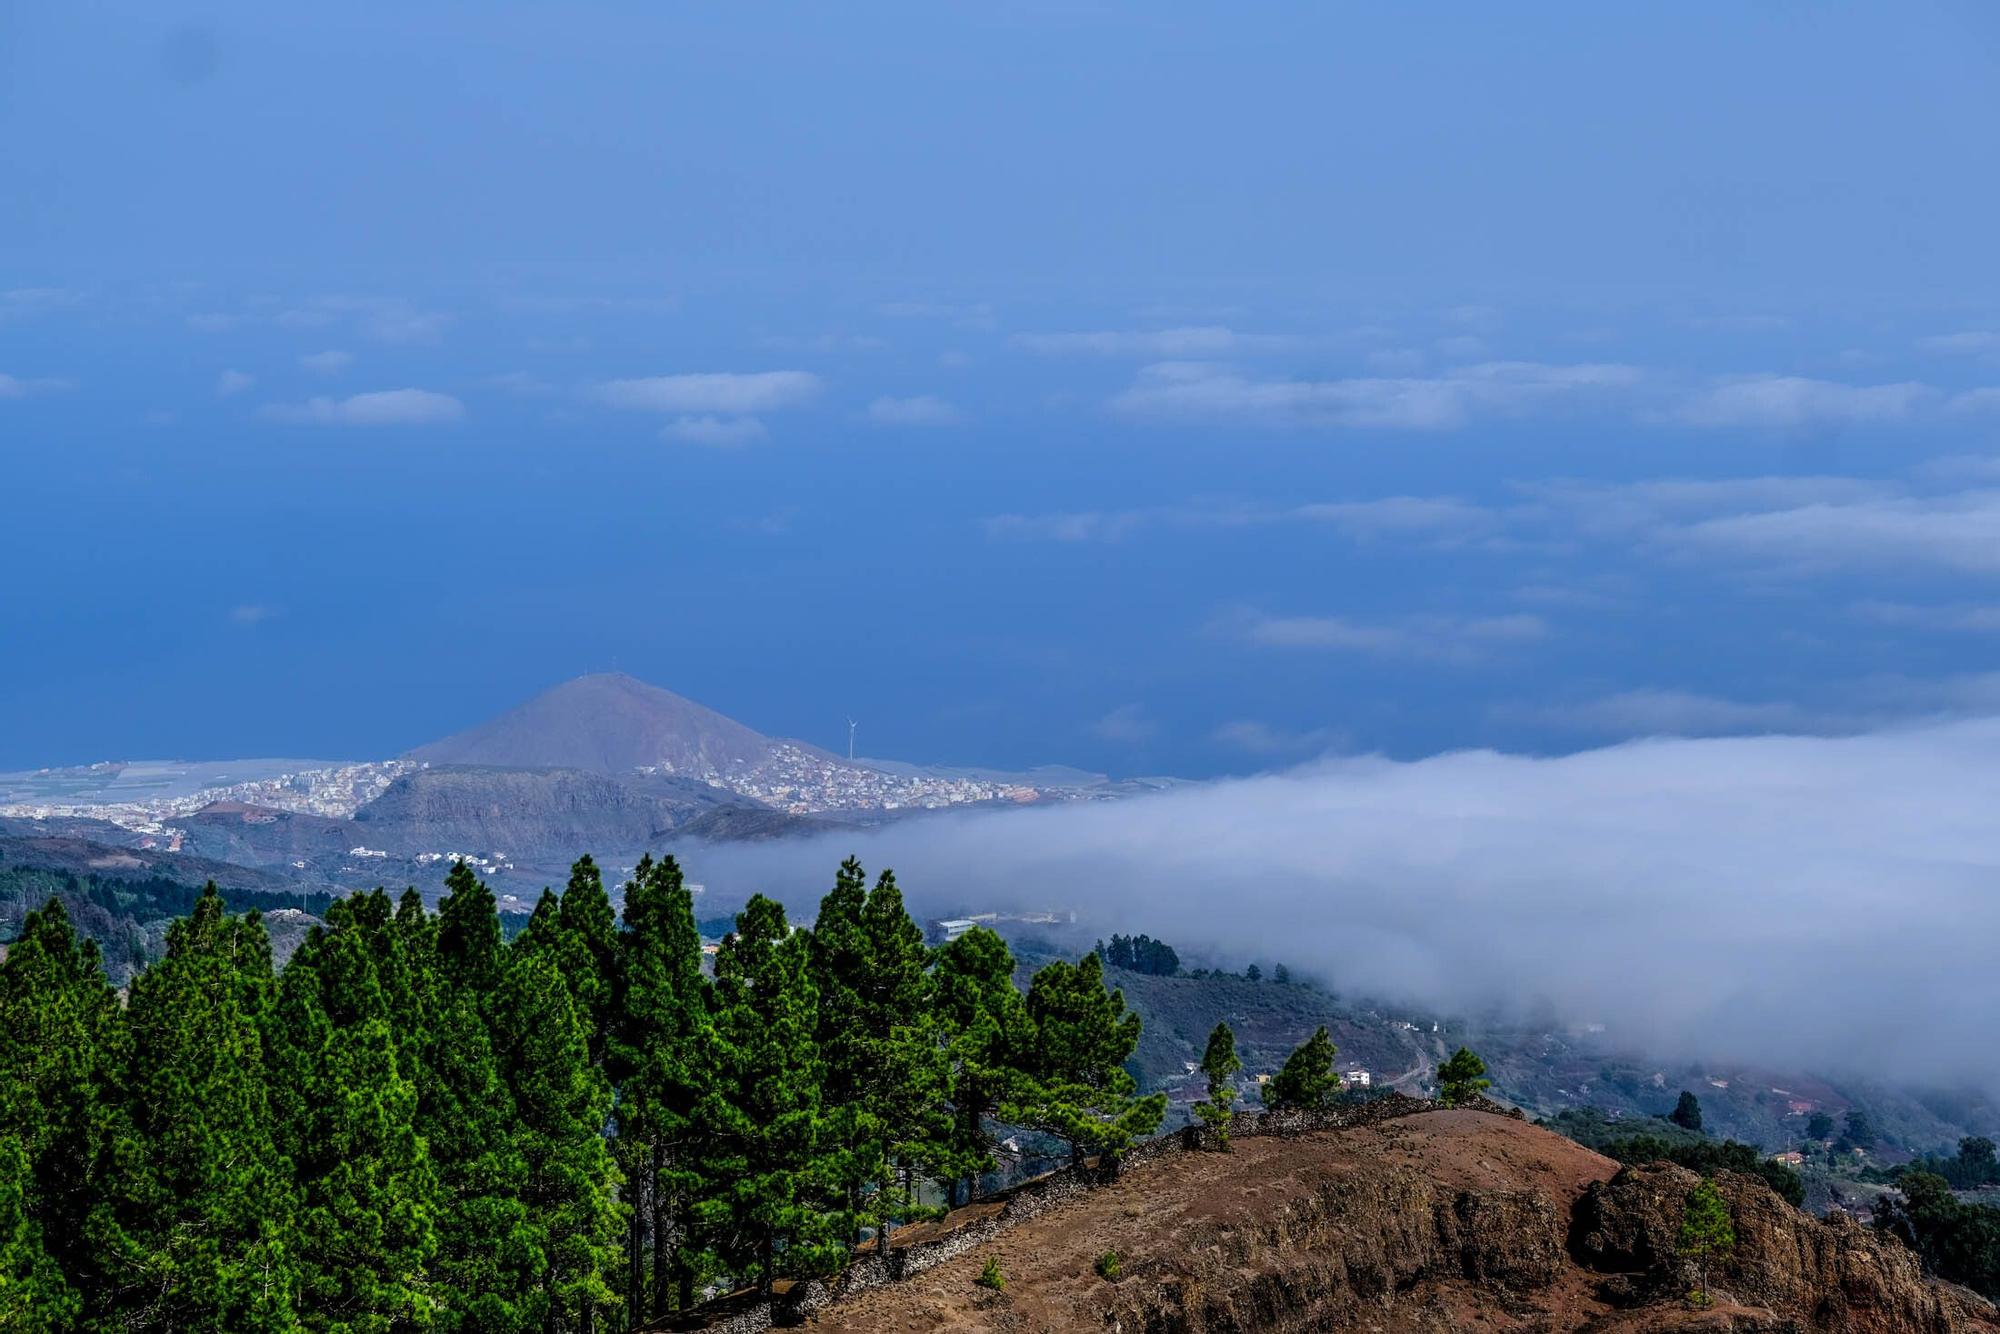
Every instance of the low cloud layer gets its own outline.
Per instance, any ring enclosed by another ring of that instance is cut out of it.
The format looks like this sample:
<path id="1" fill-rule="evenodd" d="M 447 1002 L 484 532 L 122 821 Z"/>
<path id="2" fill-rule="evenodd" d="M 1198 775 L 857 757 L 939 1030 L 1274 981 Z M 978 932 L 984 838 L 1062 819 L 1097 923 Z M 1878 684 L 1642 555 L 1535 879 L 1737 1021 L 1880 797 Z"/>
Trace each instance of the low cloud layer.
<path id="1" fill-rule="evenodd" d="M 881 830 L 761 846 L 697 850 L 691 869 L 718 892 L 769 891 L 808 916 L 840 857 L 853 850 L 872 868 L 893 865 L 917 911 L 1074 906 L 1089 931 L 1144 930 L 1228 962 L 1280 959 L 1349 990 L 1444 1006 L 1550 1003 L 1565 1021 L 1600 1022 L 1647 1050 L 2000 1086 L 1990 1029 L 2000 990 L 2000 718 L 1852 736 L 1643 741 L 1554 759 L 1469 751 L 1408 763 L 1349 758 L 1129 800 L 913 820 Z"/>

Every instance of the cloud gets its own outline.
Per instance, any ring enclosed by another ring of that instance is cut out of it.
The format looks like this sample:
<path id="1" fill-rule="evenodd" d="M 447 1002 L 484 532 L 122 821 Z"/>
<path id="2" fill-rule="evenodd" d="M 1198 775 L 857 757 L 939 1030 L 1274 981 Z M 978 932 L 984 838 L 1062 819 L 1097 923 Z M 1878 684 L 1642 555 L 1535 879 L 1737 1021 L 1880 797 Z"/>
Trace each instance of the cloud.
<path id="1" fill-rule="evenodd" d="M 1061 356 L 1135 357 L 1169 361 L 1196 360 L 1279 350 L 1292 345 L 1296 340 L 1283 336 L 1241 333 L 1222 326 L 1207 325 L 1148 330 L 1035 333 L 1016 334 L 1009 341 L 1016 347 L 1039 354 Z"/>
<path id="2" fill-rule="evenodd" d="M 1956 416 L 1974 416 L 2000 413 L 2000 387 L 1980 387 L 1951 396 L 1945 406 L 1947 412 Z"/>
<path id="3" fill-rule="evenodd" d="M 1391 377 L 1406 377 L 1413 376 L 1424 369 L 1429 359 L 1421 349 L 1405 347 L 1377 349 L 1368 353 L 1364 359 L 1369 369 L 1381 375 Z"/>
<path id="4" fill-rule="evenodd" d="M 1623 736 L 1710 736 L 1811 731 L 1821 730 L 1804 710 L 1788 702 L 1746 702 L 1678 690 L 1644 688 L 1536 711 L 1537 720 L 1548 725 L 1586 732 Z"/>
<path id="5" fill-rule="evenodd" d="M 1903 423 L 1938 399 L 1937 391 L 1921 383 L 1907 382 L 1860 386 L 1794 376 L 1750 375 L 1730 378 L 1702 390 L 1683 401 L 1675 414 L 1681 423 L 1704 428 L 1802 430 L 1860 424 Z"/>
<path id="6" fill-rule="evenodd" d="M 1450 545 L 1496 533 L 1501 523 L 1500 516 L 1493 510 L 1452 497 L 1395 496 L 1363 501 L 1323 502 L 1300 505 L 1287 512 L 1296 519 L 1330 526 L 1357 540 L 1417 540 Z"/>
<path id="7" fill-rule="evenodd" d="M 357 394 L 346 398 L 314 397 L 299 405 L 269 405 L 260 414 L 271 420 L 299 424 L 357 426 L 424 425 L 454 423 L 464 418 L 464 405 L 456 398 L 446 394 L 411 388 Z"/>
<path id="8" fill-rule="evenodd" d="M 748 373 L 702 373 L 666 375 L 609 381 L 596 386 L 591 393 L 598 402 L 614 407 L 671 414 L 741 416 L 795 408 L 815 398 L 821 387 L 821 378 L 807 371 L 785 370 Z"/>
<path id="9" fill-rule="evenodd" d="M 1496 307 L 1480 304 L 1463 304 L 1444 311 L 1444 317 L 1447 322 L 1461 327 L 1487 333 L 1496 332 L 1503 320 L 1503 313 Z"/>
<path id="10" fill-rule="evenodd" d="M 447 313 L 423 309 L 402 298 L 341 295 L 319 296 L 299 305 L 273 311 L 266 308 L 230 311 L 207 311 L 188 314 L 184 321 L 191 331 L 206 334 L 221 334 L 248 327 L 264 325 L 295 331 L 324 329 L 344 322 L 363 336 L 379 342 L 398 344 L 428 344 L 438 342 L 454 318 Z"/>
<path id="11" fill-rule="evenodd" d="M 454 317 L 446 313 L 422 309 L 401 298 L 339 295 L 319 297 L 309 307 L 283 312 L 276 319 L 280 325 L 297 328 L 318 328 L 330 322 L 329 315 L 349 319 L 363 335 L 381 342 L 400 344 L 425 344 L 438 342 Z"/>
<path id="12" fill-rule="evenodd" d="M 1151 514 L 1145 511 L 1102 512 L 1088 511 L 1038 515 L 1006 514 L 991 516 L 981 521 L 988 537 L 999 539 L 1068 542 L 1092 542 L 1117 541 L 1137 531 L 1151 520 Z"/>
<path id="13" fill-rule="evenodd" d="M 228 368 L 222 372 L 218 378 L 215 390 L 217 397 L 225 398 L 234 396 L 251 388 L 255 383 L 255 379 L 251 375 Z"/>
<path id="14" fill-rule="evenodd" d="M 1790 700 L 1741 700 L 1681 690 L 1644 687 L 1584 700 L 1537 706 L 1503 705 L 1493 710 L 1495 719 L 1609 737 L 1700 737 L 1783 734 L 1840 736 L 2000 714 L 2000 673 L 1972 673 L 1926 678 L 1886 674 L 1823 683 L 1817 693 L 1824 701 L 1812 708 Z"/>
<path id="15" fill-rule="evenodd" d="M 1809 570 L 1877 566 L 1896 568 L 1925 565 L 1978 574 L 2000 573 L 2000 491 L 1973 491 L 1934 497 L 1902 496 L 1844 503 L 1819 503 L 1791 508 L 1718 516 L 1664 531 L 1660 538 L 1686 551 Z"/>
<path id="16" fill-rule="evenodd" d="M 243 626 L 255 626 L 279 614 L 276 608 L 259 604 L 241 604 L 231 608 L 229 618 L 233 623 Z"/>
<path id="17" fill-rule="evenodd" d="M 352 364 L 353 356 L 344 350 L 330 349 L 321 352 L 303 355 L 299 359 L 299 364 L 305 369 L 315 374 L 330 375 L 338 373 Z"/>
<path id="18" fill-rule="evenodd" d="M 922 300 L 903 300 L 884 303 L 877 308 L 878 313 L 891 318 L 912 319 L 945 320 L 962 329 L 985 331 L 996 327 L 997 319 L 990 305 L 986 303 L 958 303 Z"/>
<path id="19" fill-rule="evenodd" d="M 878 424 L 898 426 L 929 427 L 954 425 L 964 420 L 962 413 L 950 403 L 940 398 L 928 395 L 904 398 L 879 397 L 872 401 L 868 410 L 869 420 Z"/>
<path id="20" fill-rule="evenodd" d="M 0 400 L 19 399 L 51 393 L 63 392 L 73 388 L 75 383 L 66 379 L 44 377 L 40 378 L 23 378 L 0 372 Z"/>
<path id="21" fill-rule="evenodd" d="M 1142 930 L 1223 964 L 1275 957 L 1352 993 L 1469 1010 L 1498 1002 L 1519 1013 L 1544 1000 L 1564 1022 L 1603 1021 L 1614 1039 L 1662 1054 L 1754 1060 L 1788 1070 L 1868 1070 L 1878 1077 L 2000 1084 L 1989 1027 L 2000 1006 L 2000 835 L 1991 815 L 1992 774 L 2000 771 L 2000 719 L 1836 737 L 1642 741 L 1550 759 L 1473 750 L 1403 764 L 1369 757 L 1323 761 L 1264 777 L 1194 785 L 1129 800 L 947 816 L 820 838 L 690 850 L 691 868 L 718 898 L 762 889 L 810 911 L 829 867 L 852 850 L 872 868 L 893 866 L 914 910 L 1075 908 L 1081 937 Z"/>
<path id="22" fill-rule="evenodd" d="M 1857 602 L 1850 610 L 1857 618 L 1880 625 L 1943 631 L 1979 633 L 2000 633 L 2000 605 L 1917 605 L 1878 601 Z"/>
<path id="23" fill-rule="evenodd" d="M 1836 477 L 1755 477 L 1711 480 L 1660 480 L 1620 485 L 1553 481 L 1519 488 L 1529 503 L 1507 515 L 1510 523 L 1567 526 L 1585 538 L 1629 543 L 1656 554 L 1748 565 L 1797 574 L 1844 569 L 1932 567 L 1979 575 L 2000 572 L 2000 490 L 1974 488 L 1923 495 L 1898 482 Z"/>
<path id="24" fill-rule="evenodd" d="M 1763 313 L 1741 313 L 1691 318 L 1687 322 L 1691 327 L 1737 333 L 1771 333 L 1790 329 L 1795 323 L 1789 316 Z"/>
<path id="25" fill-rule="evenodd" d="M 514 371 L 488 377 L 486 383 L 491 386 L 519 396 L 543 396 L 554 392 L 555 386 L 540 377 L 528 372 Z"/>
<path id="26" fill-rule="evenodd" d="M 1654 558 L 1729 564 L 1794 575 L 1845 569 L 1942 569 L 1981 576 L 2000 572 L 2000 489 L 1982 487 L 1926 494 L 1897 481 L 1831 476 L 1763 477 L 1601 483 L 1560 480 L 1515 485 L 1516 501 L 1486 504 L 1451 496 L 1399 496 L 1278 506 L 1210 501 L 1132 509 L 994 515 L 982 522 L 991 539 L 1080 543 L 1124 541 L 1153 528 L 1221 529 L 1292 523 L 1324 525 L 1357 542 L 1399 543 L 1431 548 L 1571 554 L 1583 544 L 1608 544 Z M 1956 460 L 1958 473 L 1998 475 L 1987 460 Z"/>
<path id="27" fill-rule="evenodd" d="M 51 287 L 20 287 L 0 291 L 0 321 L 18 318 L 27 318 L 78 304 L 81 299 L 80 294 L 66 289 Z"/>
<path id="28" fill-rule="evenodd" d="M 1433 431 L 1459 428 L 1477 417 L 1520 415 L 1635 387 L 1643 377 L 1634 367 L 1610 364 L 1552 365 L 1527 362 L 1486 362 L 1434 377 L 1377 377 L 1331 380 L 1253 379 L 1231 369 L 1203 363 L 1165 362 L 1144 368 L 1135 384 L 1112 399 L 1113 410 L 1137 417 L 1170 420 L 1218 420 L 1277 428 L 1360 428 Z"/>
<path id="29" fill-rule="evenodd" d="M 661 427 L 662 439 L 699 445 L 723 447 L 753 443 L 766 438 L 767 432 L 762 423 L 754 417 L 730 417 L 704 416 L 681 416 Z"/>
<path id="30" fill-rule="evenodd" d="M 756 343 L 759 347 L 775 351 L 803 351 L 826 355 L 835 355 L 879 351 L 889 347 L 888 341 L 880 336 L 830 332 L 810 336 L 774 335 L 760 338 Z"/>
<path id="31" fill-rule="evenodd" d="M 1332 528 L 1358 541 L 1398 538 L 1451 546 L 1497 534 L 1503 520 L 1499 512 L 1448 497 L 1395 496 L 1363 501 L 1315 502 L 1284 507 L 1210 501 L 1129 510 L 1060 512 L 1042 515 L 1006 514 L 988 517 L 982 522 L 989 538 L 1067 542 L 1118 542 L 1150 527 L 1203 528 L 1236 528 L 1298 522 Z"/>
<path id="32" fill-rule="evenodd" d="M 1124 744 L 1139 744 L 1153 739 L 1159 735 L 1159 725 L 1147 715 L 1142 704 L 1129 703 L 1113 709 L 1094 722 L 1090 729 L 1092 734 L 1101 739 Z"/>
<path id="33" fill-rule="evenodd" d="M 1919 347 L 1926 351 L 1949 356 L 1970 356 L 1986 358 L 2000 356 L 2000 332 L 1985 330 L 1972 330 L 1928 337 L 1919 340 Z"/>
<path id="34" fill-rule="evenodd" d="M 1243 608 L 1225 616 L 1216 623 L 1220 631 L 1243 642 L 1262 647 L 1326 651 L 1464 664 L 1482 659 L 1495 651 L 1543 640 L 1550 632 L 1546 621 L 1539 616 L 1521 613 L 1478 617 L 1435 614 L 1414 614 L 1381 621 L 1361 621 L 1339 616 L 1275 616 Z"/>

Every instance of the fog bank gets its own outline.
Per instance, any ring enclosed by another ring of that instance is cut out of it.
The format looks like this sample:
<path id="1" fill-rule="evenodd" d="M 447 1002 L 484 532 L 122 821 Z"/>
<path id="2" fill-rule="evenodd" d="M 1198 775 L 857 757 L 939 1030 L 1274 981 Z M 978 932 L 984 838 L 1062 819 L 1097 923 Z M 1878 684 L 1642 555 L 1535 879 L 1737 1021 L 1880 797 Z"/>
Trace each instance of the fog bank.
<path id="1" fill-rule="evenodd" d="M 2000 1086 L 1992 1029 L 2000 997 L 2000 719 L 1976 719 L 1855 736 L 1640 741 L 1553 759 L 1467 751 L 1411 762 L 1341 758 L 1124 801 L 935 816 L 883 829 L 774 844 L 694 849 L 689 870 L 722 897 L 762 888 L 808 920 L 840 857 L 854 851 L 872 871 L 892 866 L 919 915 L 966 908 L 1074 907 L 1090 931 L 1147 931 L 1195 954 L 1283 960 L 1340 988 L 1446 1006 L 1549 1001 L 1566 1021 L 1597 1021 L 1654 1051 L 1828 1065 Z"/>

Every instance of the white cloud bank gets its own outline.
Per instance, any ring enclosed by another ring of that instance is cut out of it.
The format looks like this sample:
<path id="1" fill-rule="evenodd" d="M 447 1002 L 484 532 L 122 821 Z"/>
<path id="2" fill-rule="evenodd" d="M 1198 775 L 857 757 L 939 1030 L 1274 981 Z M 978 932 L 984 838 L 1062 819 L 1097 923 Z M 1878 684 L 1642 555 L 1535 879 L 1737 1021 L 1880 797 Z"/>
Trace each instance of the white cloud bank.
<path id="1" fill-rule="evenodd" d="M 917 912 L 1058 905 L 1077 908 L 1087 931 L 1140 930 L 1234 958 L 1278 958 L 1350 990 L 1448 1006 L 1548 1000 L 1567 1021 L 1595 1021 L 1663 1056 L 1677 1052 L 2000 1084 L 1991 1025 L 2000 997 L 2000 718 L 1846 737 L 1644 741 L 1552 759 L 1467 751 L 1410 763 L 1351 758 L 1117 802 L 950 816 L 773 845 L 692 849 L 692 870 L 715 890 L 771 892 L 808 915 L 842 855 L 895 869 Z"/>

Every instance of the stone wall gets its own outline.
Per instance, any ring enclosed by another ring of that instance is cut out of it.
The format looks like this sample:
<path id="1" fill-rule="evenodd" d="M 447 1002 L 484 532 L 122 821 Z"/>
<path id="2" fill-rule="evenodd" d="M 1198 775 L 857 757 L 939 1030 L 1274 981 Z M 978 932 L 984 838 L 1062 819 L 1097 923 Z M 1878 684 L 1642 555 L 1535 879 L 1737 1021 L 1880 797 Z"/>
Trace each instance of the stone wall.
<path id="1" fill-rule="evenodd" d="M 1092 1159 L 1023 1182 L 952 1212 L 939 1222 L 895 1229 L 885 1249 L 873 1243 L 864 1246 L 852 1264 L 829 1283 L 811 1282 L 786 1285 L 770 1299 L 744 1306 L 740 1296 L 724 1300 L 731 1309 L 698 1308 L 665 1328 L 744 1334 L 802 1321 L 810 1313 L 853 1294 L 917 1275 L 982 1247 L 1001 1231 L 1041 1214 L 1078 1195 L 1114 1181 L 1122 1169 L 1214 1147 L 1214 1132 L 1197 1125 L 1140 1142 L 1112 1161 Z M 1440 1102 L 1395 1094 L 1321 1110 L 1239 1111 L 1231 1121 L 1231 1137 L 1288 1136 L 1353 1127 L 1443 1109 Z M 1479 1096 L 1462 1107 L 1522 1120 L 1521 1111 Z"/>

